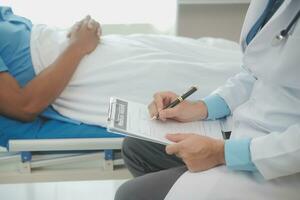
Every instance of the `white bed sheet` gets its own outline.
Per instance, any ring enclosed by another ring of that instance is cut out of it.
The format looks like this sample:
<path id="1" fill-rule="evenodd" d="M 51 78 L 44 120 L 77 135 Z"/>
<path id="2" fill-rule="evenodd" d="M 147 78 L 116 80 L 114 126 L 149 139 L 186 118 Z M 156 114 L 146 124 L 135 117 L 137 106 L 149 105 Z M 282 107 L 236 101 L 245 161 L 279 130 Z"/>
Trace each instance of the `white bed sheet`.
<path id="1" fill-rule="evenodd" d="M 223 39 L 209 38 L 194 39 L 181 37 L 158 35 L 152 35 L 136 34 L 127 36 L 121 35 L 113 35 L 103 36 L 100 43 L 95 51 L 85 57 L 81 62 L 77 70 L 69 84 L 63 92 L 52 105 L 60 113 L 65 116 L 90 124 L 106 126 L 107 114 L 110 96 L 116 96 L 147 104 L 151 101 L 154 93 L 158 91 L 170 90 L 178 93 L 182 93 L 192 85 L 198 85 L 200 90 L 189 99 L 195 100 L 205 96 L 215 89 L 229 78 L 240 70 L 242 55 L 238 44 Z M 38 74 L 53 62 L 58 55 L 66 48 L 68 41 L 65 30 L 61 30 L 43 25 L 38 25 L 33 27 L 31 39 L 31 50 L 33 62 L 36 74 Z"/>

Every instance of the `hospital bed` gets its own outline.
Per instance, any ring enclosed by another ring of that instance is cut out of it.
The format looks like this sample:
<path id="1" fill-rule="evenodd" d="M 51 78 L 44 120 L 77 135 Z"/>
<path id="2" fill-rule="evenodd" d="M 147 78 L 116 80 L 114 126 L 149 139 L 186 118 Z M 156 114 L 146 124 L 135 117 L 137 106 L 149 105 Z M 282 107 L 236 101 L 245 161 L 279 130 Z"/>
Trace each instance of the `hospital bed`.
<path id="1" fill-rule="evenodd" d="M 170 73 L 170 68 L 174 73 L 174 77 L 181 82 L 182 91 L 194 81 L 190 80 L 197 80 L 197 84 L 201 85 L 201 89 L 193 98 L 198 99 L 208 94 L 234 74 L 240 71 L 241 59 L 241 53 L 238 45 L 234 42 L 220 39 L 210 38 L 204 38 L 197 40 L 186 38 L 169 37 L 163 36 L 158 37 L 139 35 L 126 37 L 135 42 L 140 41 L 139 45 L 154 44 L 156 48 L 162 48 L 163 58 L 166 57 L 165 52 L 175 52 L 174 55 L 181 54 L 188 54 L 184 57 L 179 57 L 177 62 L 173 55 L 163 62 L 159 56 L 160 62 L 155 61 L 155 68 L 150 69 L 160 70 L 152 73 L 154 78 L 159 74 Z M 99 158 L 103 159 L 103 170 L 113 172 L 115 168 L 124 165 L 120 155 L 121 145 L 123 138 L 99 138 L 99 135 L 89 135 L 81 134 L 80 138 L 75 135 L 67 135 L 64 139 L 60 133 L 54 133 L 58 135 L 41 136 L 40 138 L 28 138 L 24 140 L 9 139 L 8 149 L 0 158 L 0 163 L 13 159 L 20 161 L 20 171 L 24 173 L 29 173 L 34 169 L 42 167 L 75 162 L 95 158 Z M 150 74 L 148 65 L 153 66 L 151 59 L 149 63 L 143 61 L 144 65 L 140 65 L 140 61 L 133 60 L 126 64 L 123 59 L 120 68 L 120 73 L 124 73 L 121 69 L 128 65 L 127 68 L 133 70 L 130 74 L 127 70 L 127 76 L 120 76 L 116 72 L 116 68 L 108 67 L 100 73 L 105 77 L 118 75 L 114 80 L 115 87 L 112 94 L 128 95 L 128 97 L 133 97 L 137 92 L 141 98 L 133 99 L 139 102 L 143 99 L 142 103 L 150 102 L 146 95 L 151 97 L 154 92 L 162 88 L 163 83 L 157 83 L 144 91 L 144 87 L 136 87 L 136 85 L 143 85 L 145 76 L 141 76 L 140 84 L 135 82 L 135 93 L 121 88 L 120 84 L 129 83 L 137 78 L 126 77 L 129 75 L 135 75 L 135 68 L 130 68 L 135 62 L 142 74 L 147 74 L 148 78 L 152 80 Z M 111 94 L 103 82 L 104 86 L 100 88 L 101 84 L 99 86 L 99 90 L 106 93 Z M 189 68 L 189 79 L 183 78 L 182 74 L 186 74 L 186 67 Z M 173 82 L 168 81 L 163 88 L 172 88 Z M 100 94 L 94 98 L 100 98 L 96 102 L 107 102 L 102 100 Z M 104 73 L 109 73 L 109 68 L 115 72 L 106 76 Z M 112 56 L 120 56 L 112 51 Z M 79 112 L 78 117 L 83 117 L 82 112 Z M 103 133 L 107 133 L 106 128 L 102 128 Z M 47 155 L 47 159 L 41 157 L 41 155 Z M 117 36 L 111 36 L 111 41 Z M 103 113 L 107 110 L 107 108 L 103 108 Z M 117 48 L 112 49 L 120 49 L 117 42 Z M 164 66 L 159 66 L 159 62 Z M 72 96 L 77 96 L 78 92 Z M 61 107 L 61 112 L 65 109 Z M 186 66 L 182 67 L 183 62 Z M 106 119 L 107 115 L 102 117 Z M 160 79 L 152 79 L 157 81 Z"/>
<path id="2" fill-rule="evenodd" d="M 103 157 L 104 161 L 103 170 L 113 170 L 115 165 L 121 165 L 125 164 L 119 155 L 121 154 L 116 154 L 116 150 L 120 150 L 123 138 L 87 138 L 79 139 L 73 138 L 75 139 L 57 139 L 23 140 L 11 140 L 9 143 L 10 148 L 9 152 L 19 152 L 20 159 L 22 163 L 20 170 L 23 172 L 30 172 L 34 168 L 42 167 L 51 165 L 62 164 L 96 158 Z M 61 154 L 61 155 L 50 159 L 34 160 L 34 153 L 37 152 L 55 153 L 57 152 Z"/>
<path id="3" fill-rule="evenodd" d="M 26 139 L 13 139 L 9 140 L 7 149 L 2 148 L 0 155 L 0 163 L 6 163 L 10 161 L 17 161 L 19 168 L 18 172 L 25 173 L 31 173 L 32 170 L 43 167 L 72 163 L 77 162 L 83 162 L 89 160 L 98 159 L 102 159 L 103 167 L 99 166 L 99 170 L 112 171 L 117 167 L 123 166 L 124 162 L 121 158 L 121 147 L 123 139 L 122 137 L 106 138 L 97 138 L 97 136 L 86 138 L 77 138 L 78 136 L 74 135 L 73 138 L 62 138 L 57 135 L 52 135 L 51 138 L 44 138 L 36 139 L 32 138 Z M 107 133 L 104 127 L 99 130 L 103 133 Z"/>

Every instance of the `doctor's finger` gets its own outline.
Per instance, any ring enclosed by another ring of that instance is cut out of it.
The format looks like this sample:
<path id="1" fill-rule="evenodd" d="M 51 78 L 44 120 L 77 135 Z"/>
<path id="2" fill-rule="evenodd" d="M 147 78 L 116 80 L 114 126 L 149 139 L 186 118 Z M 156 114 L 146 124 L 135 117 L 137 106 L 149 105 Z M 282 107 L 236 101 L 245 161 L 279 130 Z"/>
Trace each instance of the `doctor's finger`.
<path id="1" fill-rule="evenodd" d="M 178 95 L 175 93 L 171 91 L 164 91 L 166 92 L 161 92 L 160 94 L 164 100 L 172 101 L 176 99 Z"/>
<path id="2" fill-rule="evenodd" d="M 168 134 L 166 135 L 166 139 L 170 140 L 170 141 L 178 143 L 179 142 L 185 139 L 191 135 L 189 134 L 185 133 L 187 134 L 180 133 L 176 133 L 174 134 Z"/>
<path id="3" fill-rule="evenodd" d="M 169 144 L 171 145 L 167 145 L 165 149 L 166 153 L 170 155 L 175 154 L 179 156 L 180 158 L 180 144 Z"/>
<path id="4" fill-rule="evenodd" d="M 158 111 L 162 110 L 163 108 L 163 95 L 162 97 L 161 93 L 155 93 L 153 97 L 154 97 L 154 101 L 153 101 Z"/>
<path id="5" fill-rule="evenodd" d="M 178 117 L 180 115 L 180 111 L 179 111 L 178 107 L 173 107 L 175 108 L 170 108 L 159 111 L 159 116 L 161 120 L 165 121 L 167 119 Z"/>
<path id="6" fill-rule="evenodd" d="M 148 106 L 148 111 L 150 115 L 151 118 L 155 116 L 157 116 L 158 112 L 156 105 L 154 102 L 151 102 Z"/>

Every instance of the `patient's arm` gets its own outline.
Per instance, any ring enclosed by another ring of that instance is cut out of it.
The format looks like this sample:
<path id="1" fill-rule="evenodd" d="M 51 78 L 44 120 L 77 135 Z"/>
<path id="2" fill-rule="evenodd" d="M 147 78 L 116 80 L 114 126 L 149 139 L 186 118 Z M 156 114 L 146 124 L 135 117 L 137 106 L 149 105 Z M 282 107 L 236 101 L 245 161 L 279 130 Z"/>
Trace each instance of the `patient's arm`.
<path id="1" fill-rule="evenodd" d="M 9 73 L 5 72 L 0 73 L 0 114 L 8 116 L 23 121 L 31 121 L 51 103 L 57 98 L 67 85 L 83 56 L 95 49 L 98 43 L 99 38 L 97 34 L 97 25 L 93 28 L 88 28 L 89 19 L 84 21 L 80 28 L 71 33 L 69 46 L 65 50 L 54 62 L 31 81 L 26 86 L 22 88 L 17 82 Z"/>

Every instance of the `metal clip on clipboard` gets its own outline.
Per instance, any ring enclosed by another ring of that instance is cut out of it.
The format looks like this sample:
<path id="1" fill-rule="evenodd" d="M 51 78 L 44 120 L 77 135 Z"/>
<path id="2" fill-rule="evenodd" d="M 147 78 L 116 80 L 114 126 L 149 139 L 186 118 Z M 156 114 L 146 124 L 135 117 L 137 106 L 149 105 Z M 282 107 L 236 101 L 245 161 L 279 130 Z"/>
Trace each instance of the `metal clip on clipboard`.
<path id="1" fill-rule="evenodd" d="M 116 102 L 114 98 L 112 96 L 110 99 L 108 113 L 108 117 L 107 121 L 110 122 L 111 121 L 115 121 L 112 117 L 113 112 L 113 108 L 115 104 L 116 106 Z"/>
<path id="2" fill-rule="evenodd" d="M 115 98 L 111 97 L 110 102 L 108 113 L 108 119 L 109 127 L 117 128 L 122 130 L 126 130 L 127 128 L 127 116 L 128 102 Z"/>

